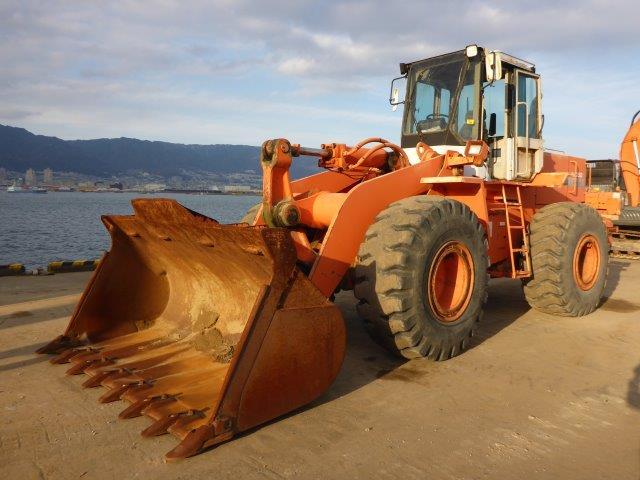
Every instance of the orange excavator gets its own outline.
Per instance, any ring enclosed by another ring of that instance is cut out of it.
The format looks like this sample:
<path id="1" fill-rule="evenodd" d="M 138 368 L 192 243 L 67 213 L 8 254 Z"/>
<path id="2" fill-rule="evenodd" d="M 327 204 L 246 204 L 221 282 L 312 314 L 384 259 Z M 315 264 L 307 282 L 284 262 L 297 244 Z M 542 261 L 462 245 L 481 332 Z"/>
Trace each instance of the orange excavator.
<path id="1" fill-rule="evenodd" d="M 614 227 L 610 231 L 612 239 L 612 256 L 633 259 L 640 259 L 640 110 L 632 118 L 630 127 L 623 140 L 620 149 L 619 160 L 588 161 L 588 181 L 586 199 L 587 203 L 598 210 L 603 217 L 611 221 Z"/>
<path id="2" fill-rule="evenodd" d="M 168 462 L 191 456 L 310 402 L 329 388 L 340 369 L 345 352 L 345 329 L 342 315 L 331 299 L 338 290 L 354 290 L 359 315 L 373 339 L 402 357 L 446 360 L 465 351 L 481 320 L 490 278 L 504 277 L 521 280 L 528 303 L 540 311 L 562 316 L 581 316 L 596 310 L 603 294 L 609 253 L 608 230 L 599 212 L 585 203 L 587 170 L 584 159 L 543 150 L 541 80 L 533 64 L 513 56 L 472 45 L 460 51 L 400 65 L 400 76 L 391 83 L 390 104 L 404 106 L 400 146 L 381 138 L 369 138 L 352 146 L 330 142 L 310 149 L 281 138 L 267 141 L 262 145 L 263 200 L 240 224 L 222 225 L 169 199 L 134 199 L 134 215 L 102 217 L 113 243 L 92 277 L 64 333 L 38 351 L 53 355 L 52 364 L 70 364 L 67 374 L 86 374 L 85 387 L 105 387 L 100 402 L 128 401 L 120 417 L 148 416 L 152 422 L 141 434 L 151 436 L 172 433 L 180 443 L 165 456 Z M 292 181 L 288 172 L 293 161 L 306 161 L 311 155 L 325 171 L 299 180 Z M 395 85 L 406 81 L 404 100 Z"/>

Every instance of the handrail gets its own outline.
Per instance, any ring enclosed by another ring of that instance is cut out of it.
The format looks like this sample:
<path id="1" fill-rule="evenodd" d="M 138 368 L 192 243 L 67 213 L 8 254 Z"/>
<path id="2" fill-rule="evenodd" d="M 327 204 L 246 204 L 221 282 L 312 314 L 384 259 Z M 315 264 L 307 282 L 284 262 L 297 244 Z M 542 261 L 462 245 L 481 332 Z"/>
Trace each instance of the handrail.
<path id="1" fill-rule="evenodd" d="M 516 102 L 516 106 L 524 105 L 525 109 L 525 119 L 526 141 L 526 157 L 528 161 L 529 155 L 530 145 L 529 122 L 529 107 L 527 101 L 520 101 Z M 517 157 L 517 144 L 516 146 L 516 159 Z M 516 121 L 517 126 L 519 122 Z M 518 137 L 518 135 L 515 136 Z M 515 132 L 518 133 L 520 132 Z"/>

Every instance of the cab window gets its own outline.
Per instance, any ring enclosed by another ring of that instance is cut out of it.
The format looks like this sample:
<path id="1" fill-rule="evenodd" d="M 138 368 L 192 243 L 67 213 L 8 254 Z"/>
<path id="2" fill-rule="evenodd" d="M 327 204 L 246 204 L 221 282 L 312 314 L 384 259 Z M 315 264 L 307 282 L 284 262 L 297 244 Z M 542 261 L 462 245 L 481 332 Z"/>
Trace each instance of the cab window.
<path id="1" fill-rule="evenodd" d="M 505 81 L 501 79 L 490 84 L 485 82 L 483 93 L 484 99 L 484 128 L 486 133 L 489 138 L 502 138 L 505 134 L 505 127 L 504 123 L 505 113 Z M 492 114 L 495 116 L 495 132 L 491 132 L 490 126 Z"/>
<path id="2" fill-rule="evenodd" d="M 521 137 L 527 136 L 527 126 L 528 128 L 528 137 L 536 139 L 539 138 L 538 117 L 538 96 L 537 87 L 538 83 L 535 78 L 520 73 L 518 76 L 517 97 L 517 135 Z"/>
<path id="3" fill-rule="evenodd" d="M 469 68 L 465 75 L 464 82 L 460 91 L 458 103 L 456 125 L 456 129 L 458 133 L 463 140 L 470 140 L 476 138 L 476 119 L 478 118 L 477 111 L 475 77 L 475 69 Z"/>

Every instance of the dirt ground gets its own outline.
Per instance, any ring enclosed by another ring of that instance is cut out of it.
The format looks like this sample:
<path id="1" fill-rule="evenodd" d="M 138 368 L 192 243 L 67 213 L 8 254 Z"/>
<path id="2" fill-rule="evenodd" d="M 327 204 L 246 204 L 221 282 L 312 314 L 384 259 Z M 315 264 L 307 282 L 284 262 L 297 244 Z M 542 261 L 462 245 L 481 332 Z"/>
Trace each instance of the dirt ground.
<path id="1" fill-rule="evenodd" d="M 46 357 L 33 355 L 35 349 L 62 331 L 88 275 L 83 273 L 38 277 L 0 278 L 0 463 L 4 478 L 124 478 L 184 479 L 193 478 L 388 478 L 419 479 L 460 478 L 639 479 L 640 469 L 640 262 L 612 261 L 606 301 L 596 313 L 583 318 L 556 318 L 529 310 L 518 282 L 503 280 L 491 283 L 490 300 L 479 337 L 472 349 L 448 362 L 398 361 L 369 340 L 355 314 L 353 296 L 344 293 L 337 299 L 348 324 L 348 352 L 341 374 L 329 391 L 308 407 L 200 455 L 176 464 L 165 464 L 161 458 L 177 443 L 171 435 L 145 440 L 138 433 L 149 424 L 148 419 L 116 420 L 123 403 L 98 404 L 101 389 L 81 389 L 82 376 L 65 377 L 65 366 L 50 366 Z"/>

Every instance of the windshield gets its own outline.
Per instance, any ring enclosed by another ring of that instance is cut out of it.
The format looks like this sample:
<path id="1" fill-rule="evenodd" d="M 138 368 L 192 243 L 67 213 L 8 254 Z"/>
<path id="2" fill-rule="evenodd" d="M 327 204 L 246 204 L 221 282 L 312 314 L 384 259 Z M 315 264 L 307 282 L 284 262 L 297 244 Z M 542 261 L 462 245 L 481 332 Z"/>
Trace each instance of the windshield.
<path id="1" fill-rule="evenodd" d="M 478 100 L 478 82 L 475 77 L 480 73 L 476 62 L 470 62 L 463 53 L 459 53 L 437 58 L 414 65 L 410 75 L 410 97 L 405 120 L 404 135 L 416 135 L 416 141 L 421 140 L 430 145 L 453 144 L 462 145 L 468 140 L 477 138 Z"/>

